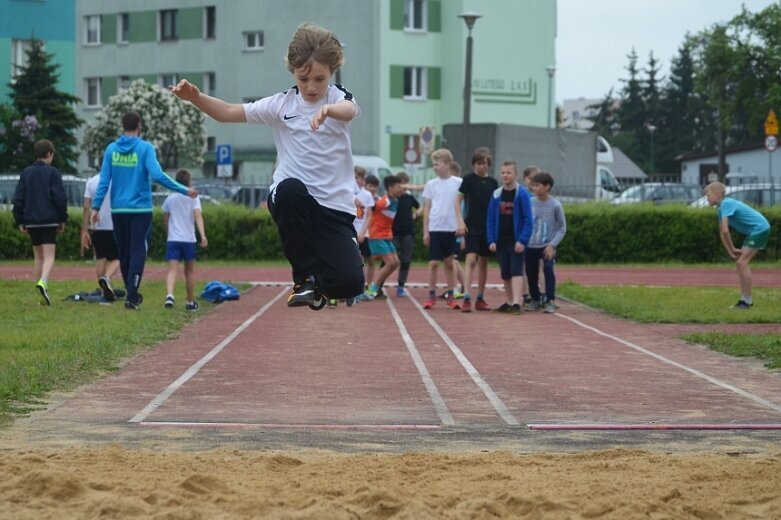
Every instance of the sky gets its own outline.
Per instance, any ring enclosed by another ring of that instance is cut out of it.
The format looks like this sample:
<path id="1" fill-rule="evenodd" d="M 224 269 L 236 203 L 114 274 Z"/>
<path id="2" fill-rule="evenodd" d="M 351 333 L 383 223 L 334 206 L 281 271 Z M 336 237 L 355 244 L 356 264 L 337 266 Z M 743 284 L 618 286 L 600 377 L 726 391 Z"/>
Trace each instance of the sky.
<path id="1" fill-rule="evenodd" d="M 644 69 L 651 51 L 660 62 L 662 76 L 667 77 L 671 58 L 675 56 L 687 32 L 696 33 L 717 23 L 728 21 L 740 12 L 741 2 L 752 12 L 758 12 L 779 0 L 557 0 L 558 28 L 556 47 L 556 100 L 559 105 L 563 99 L 586 98 L 603 98 L 612 86 L 618 92 L 623 85 L 618 79 L 626 77 L 627 56 L 634 46 L 638 56 L 638 68 Z"/>

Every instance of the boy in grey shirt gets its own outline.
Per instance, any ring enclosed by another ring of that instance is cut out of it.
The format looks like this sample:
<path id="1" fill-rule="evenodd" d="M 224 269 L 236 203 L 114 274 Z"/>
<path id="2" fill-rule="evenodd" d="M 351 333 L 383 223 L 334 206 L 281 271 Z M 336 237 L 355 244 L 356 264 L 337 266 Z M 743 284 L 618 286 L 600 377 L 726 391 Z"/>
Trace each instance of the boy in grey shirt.
<path id="1" fill-rule="evenodd" d="M 527 306 L 527 310 L 538 310 L 542 308 L 543 312 L 552 313 L 556 312 L 555 297 L 555 281 L 554 267 L 557 247 L 563 239 L 566 233 L 566 222 L 562 206 L 559 201 L 549 195 L 554 183 L 552 175 L 547 172 L 541 172 L 534 175 L 531 180 L 530 187 L 534 196 L 532 199 L 533 231 L 526 250 L 526 271 L 531 299 Z M 539 263 L 542 259 L 545 284 L 544 300 L 539 288 Z"/>

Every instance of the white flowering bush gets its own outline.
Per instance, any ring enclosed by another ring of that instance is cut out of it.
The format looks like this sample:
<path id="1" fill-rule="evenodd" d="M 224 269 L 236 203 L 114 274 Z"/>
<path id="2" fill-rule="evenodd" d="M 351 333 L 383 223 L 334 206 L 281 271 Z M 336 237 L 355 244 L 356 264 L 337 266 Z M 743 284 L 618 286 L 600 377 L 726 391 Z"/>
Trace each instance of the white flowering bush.
<path id="1" fill-rule="evenodd" d="M 159 161 L 164 168 L 200 166 L 203 162 L 203 153 L 206 141 L 203 113 L 192 105 L 181 101 L 168 91 L 156 85 L 148 83 L 141 78 L 132 82 L 129 87 L 110 97 L 107 103 L 97 115 L 93 123 L 87 126 L 83 139 L 83 147 L 90 154 L 102 160 L 102 155 L 108 145 L 122 134 L 122 116 L 129 111 L 137 111 L 142 117 L 141 136 L 156 148 Z"/>

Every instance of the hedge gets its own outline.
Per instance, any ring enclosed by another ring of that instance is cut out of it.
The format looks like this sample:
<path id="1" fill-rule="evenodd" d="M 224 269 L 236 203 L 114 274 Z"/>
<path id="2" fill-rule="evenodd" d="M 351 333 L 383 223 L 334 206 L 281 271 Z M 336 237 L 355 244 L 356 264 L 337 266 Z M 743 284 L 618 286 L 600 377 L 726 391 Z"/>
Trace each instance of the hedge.
<path id="1" fill-rule="evenodd" d="M 567 263 L 649 263 L 667 261 L 691 263 L 725 261 L 726 255 L 718 236 L 718 222 L 713 208 L 694 209 L 675 205 L 630 205 L 585 204 L 565 206 L 569 232 L 558 249 L 559 261 Z M 240 260 L 283 260 L 281 243 L 275 225 L 266 209 L 254 210 L 231 204 L 203 208 L 210 248 L 199 252 L 199 259 Z M 11 211 L 0 211 L 0 260 L 29 259 L 32 255 L 29 239 L 14 226 Z M 58 238 L 57 257 L 61 259 L 79 259 L 81 212 L 72 208 L 66 232 Z M 781 258 L 781 206 L 761 211 L 772 224 L 769 248 L 759 255 L 761 259 L 774 260 Z M 162 228 L 162 213 L 155 209 L 149 255 L 151 259 L 160 260 L 164 259 L 165 243 Z M 426 260 L 426 250 L 422 243 L 421 223 L 418 219 L 414 259 Z M 739 246 L 741 238 L 735 235 L 735 243 Z"/>

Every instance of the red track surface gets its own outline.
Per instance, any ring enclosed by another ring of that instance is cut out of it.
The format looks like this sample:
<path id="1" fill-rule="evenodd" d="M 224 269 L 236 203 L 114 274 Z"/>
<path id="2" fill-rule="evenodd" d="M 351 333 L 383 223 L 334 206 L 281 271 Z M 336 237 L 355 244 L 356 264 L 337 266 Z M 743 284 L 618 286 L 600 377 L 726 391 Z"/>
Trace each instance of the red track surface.
<path id="1" fill-rule="evenodd" d="M 280 281 L 280 286 L 257 286 L 236 302 L 226 302 L 183 331 L 179 338 L 164 343 L 128 363 L 122 370 L 81 391 L 45 415 L 51 419 L 155 425 L 178 423 L 190 427 L 206 424 L 228 427 L 355 428 L 392 429 L 442 427 L 521 427 L 526 423 L 679 425 L 781 424 L 781 378 L 756 365 L 677 340 L 681 327 L 634 324 L 564 301 L 558 315 L 535 313 L 517 316 L 480 312 L 465 314 L 449 310 L 441 303 L 428 312 L 414 304 L 425 296 L 424 289 L 412 289 L 413 298 L 394 298 L 314 312 L 308 309 L 288 309 L 285 304 L 287 269 L 217 269 L 200 266 L 201 279 Z M 734 283 L 732 270 L 663 270 L 663 275 L 625 269 L 561 269 L 560 278 L 589 283 L 644 283 L 655 278 L 662 286 L 674 283 Z M 56 268 L 55 277 L 90 278 L 90 268 Z M 778 286 L 777 270 L 758 270 L 757 285 Z M 15 276 L 19 268 L 1 267 L 0 277 Z M 160 278 L 162 268 L 150 267 L 148 278 Z M 781 324 L 753 328 L 781 332 Z M 490 291 L 491 303 L 498 304 L 499 292 Z M 152 304 L 146 304 L 141 312 L 159 312 Z M 416 271 L 412 280 L 422 282 L 422 271 Z M 720 326 L 697 326 L 701 329 L 724 329 Z"/>

